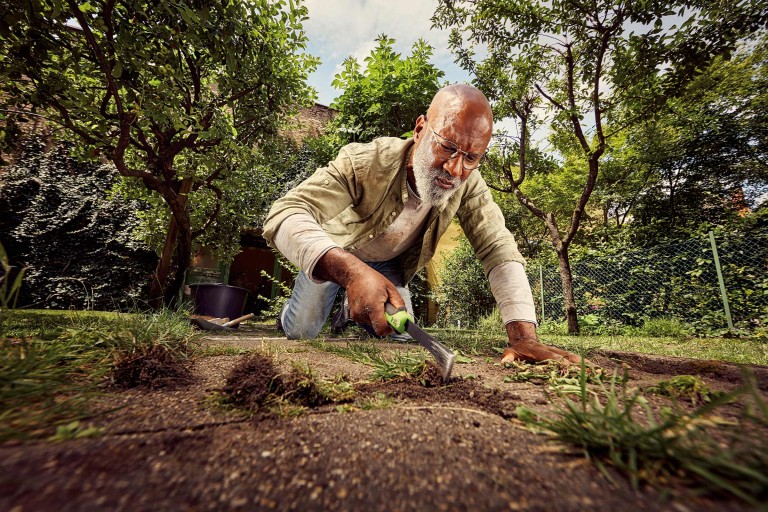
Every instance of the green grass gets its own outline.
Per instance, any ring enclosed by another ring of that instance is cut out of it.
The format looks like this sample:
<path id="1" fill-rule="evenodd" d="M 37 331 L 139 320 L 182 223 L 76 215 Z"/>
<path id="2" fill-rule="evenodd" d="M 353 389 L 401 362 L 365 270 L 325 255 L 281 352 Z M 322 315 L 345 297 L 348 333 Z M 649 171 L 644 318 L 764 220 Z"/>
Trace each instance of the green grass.
<path id="1" fill-rule="evenodd" d="M 561 440 L 581 447 L 585 456 L 595 462 L 607 478 L 611 478 L 605 468 L 606 463 L 628 475 L 635 489 L 642 482 L 665 486 L 674 481 L 687 483 L 699 491 L 729 494 L 756 506 L 768 500 L 768 445 L 765 434 L 768 423 L 768 405 L 758 389 L 753 375 L 744 372 L 744 386 L 730 393 L 713 397 L 711 401 L 690 411 L 673 402 L 674 407 L 655 411 L 640 391 L 628 388 L 626 374 L 619 378 L 615 373 L 608 383 L 599 382 L 597 392 L 586 386 L 586 369 L 582 366 L 579 378 L 580 399 L 575 401 L 565 398 L 564 404 L 552 413 L 541 415 L 523 406 L 518 408 L 518 418 L 538 431 L 548 433 Z M 717 416 L 719 408 L 738 400 L 745 404 L 739 422 L 725 421 Z"/>
<path id="2" fill-rule="evenodd" d="M 713 359 L 742 364 L 768 365 L 768 343 L 760 340 L 744 338 L 655 337 L 631 335 L 595 336 L 572 336 L 540 333 L 539 338 L 543 343 L 586 355 L 595 350 L 607 350 L 635 352 L 664 356 L 683 357 L 703 359 Z M 490 329 L 444 329 L 430 328 L 426 330 L 437 339 L 452 348 L 473 355 L 498 355 L 499 349 L 508 346 L 507 334 L 500 328 Z"/>
<path id="3" fill-rule="evenodd" d="M 389 380 L 401 377 L 421 377 L 427 369 L 427 352 L 420 349 L 405 351 L 397 351 L 388 356 L 383 355 L 382 351 L 373 341 L 365 343 L 348 343 L 344 346 L 328 343 L 318 340 L 313 340 L 308 343 L 318 349 L 337 354 L 357 362 L 371 366 L 373 370 L 372 377 L 377 380 Z"/>
<path id="4" fill-rule="evenodd" d="M 132 358 L 159 347 L 179 358 L 186 358 L 194 353 L 193 332 L 186 314 L 165 311 L 155 314 L 123 314 L 96 312 L 52 311 L 33 311 L 17 310 L 6 316 L 0 335 L 0 440 L 51 435 L 56 428 L 88 417 L 88 402 L 109 375 L 114 366 L 127 358 Z"/>
<path id="5" fill-rule="evenodd" d="M 591 350 L 598 349 L 644 353 L 664 356 L 685 357 L 703 359 L 713 359 L 743 364 L 749 364 L 768 365 L 768 343 L 749 339 L 733 338 L 665 338 L 630 336 L 564 336 L 542 335 L 542 341 L 569 350 Z"/>

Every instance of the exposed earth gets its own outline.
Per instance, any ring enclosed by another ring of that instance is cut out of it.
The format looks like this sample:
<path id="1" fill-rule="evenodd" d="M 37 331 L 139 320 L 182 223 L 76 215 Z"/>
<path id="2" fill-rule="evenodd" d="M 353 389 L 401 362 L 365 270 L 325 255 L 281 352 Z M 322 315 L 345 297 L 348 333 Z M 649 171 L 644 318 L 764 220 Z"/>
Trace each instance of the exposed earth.
<path id="1" fill-rule="evenodd" d="M 244 414 L 242 410 L 223 406 L 218 398 L 233 370 L 248 355 L 212 355 L 194 360 L 193 381 L 166 388 L 109 389 L 98 401 L 102 413 L 87 421 L 87 425 L 102 428 L 101 436 L 55 442 L 47 441 L 6 443 L 0 447 L 0 511 L 168 510 L 405 510 L 648 510 L 700 511 L 751 510 L 749 506 L 733 498 L 700 496 L 681 484 L 658 488 L 649 485 L 634 491 L 627 478 L 608 469 L 610 480 L 576 448 L 558 444 L 545 435 L 531 433 L 516 417 L 515 410 L 520 404 L 545 413 L 554 409 L 542 383 L 511 378 L 518 369 L 502 367 L 495 356 L 474 356 L 454 367 L 454 379 L 446 386 L 406 378 L 383 382 L 371 380 L 372 368 L 304 342 L 291 341 L 246 325 L 233 334 L 210 333 L 204 341 L 211 346 L 253 350 L 269 355 L 286 374 L 296 362 L 308 365 L 319 378 L 348 381 L 356 394 L 352 401 L 311 406 L 298 415 Z M 712 391 L 728 391 L 740 383 L 739 368 L 725 363 L 621 353 L 599 353 L 589 357 L 608 371 L 622 365 L 629 370 L 629 385 L 642 388 L 679 374 L 699 375 Z M 768 368 L 754 369 L 764 394 L 768 386 Z M 415 348 L 380 341 L 387 351 Z M 330 345 L 347 346 L 348 339 L 325 340 Z"/>

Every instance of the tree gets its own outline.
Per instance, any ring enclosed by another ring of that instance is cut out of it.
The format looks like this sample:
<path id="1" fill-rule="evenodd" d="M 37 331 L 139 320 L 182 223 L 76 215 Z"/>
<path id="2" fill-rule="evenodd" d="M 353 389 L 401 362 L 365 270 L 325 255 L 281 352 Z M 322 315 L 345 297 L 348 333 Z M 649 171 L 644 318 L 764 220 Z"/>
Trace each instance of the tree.
<path id="1" fill-rule="evenodd" d="M 246 0 L 235 2 L 117 0 L 94 0 L 80 4 L 74 0 L 42 0 L 17 4 L 0 22 L 0 74 L 6 115 L 36 113 L 65 128 L 67 134 L 79 143 L 81 155 L 107 158 L 122 176 L 137 180 L 161 199 L 171 214 L 150 297 L 153 306 L 172 301 L 181 285 L 191 258 L 191 241 L 215 221 L 226 198 L 225 189 L 244 185 L 241 172 L 253 160 L 253 146 L 275 132 L 284 116 L 311 96 L 306 83 L 307 73 L 316 67 L 316 60 L 300 52 L 306 41 L 301 24 L 308 12 L 300 3 L 265 0 Z M 191 193 L 207 190 L 207 219 L 196 219 L 197 229 L 193 230 L 190 211 L 202 211 L 188 201 Z"/>
<path id="2" fill-rule="evenodd" d="M 571 0 L 548 2 L 536 0 L 487 0 L 465 1 L 441 0 L 432 22 L 439 28 L 453 27 L 450 44 L 462 66 L 475 75 L 475 83 L 493 103 L 495 118 L 514 117 L 519 126 L 515 157 L 497 171 L 503 179 L 491 184 L 495 189 L 512 194 L 545 225 L 558 258 L 569 333 L 579 331 L 568 250 L 581 225 L 609 139 L 620 130 L 650 117 L 667 98 L 675 95 L 713 56 L 731 53 L 739 37 L 765 25 L 767 15 L 763 0 L 729 2 L 688 0 Z M 543 206 L 542 201 L 527 190 L 527 180 L 546 172 L 545 182 L 554 178 L 551 172 L 529 166 L 532 142 L 530 132 L 546 124 L 556 159 L 563 161 L 573 205 L 567 217 Z M 664 28 L 664 22 L 676 14 L 687 17 L 680 27 Z M 484 45 L 485 57 L 477 63 L 474 45 Z"/>
<path id="3" fill-rule="evenodd" d="M 640 126 L 631 135 L 626 145 L 640 156 L 654 178 L 638 202 L 635 211 L 636 229 L 644 239 L 656 240 L 661 236 L 684 236 L 696 231 L 701 226 L 730 226 L 757 205 L 756 200 L 765 193 L 768 182 L 768 34 L 760 39 L 744 44 L 730 60 L 718 58 L 689 84 L 680 96 L 669 101 L 667 109 L 652 126 Z"/>
<path id="4" fill-rule="evenodd" d="M 418 116 L 425 113 L 432 98 L 440 87 L 440 80 L 445 74 L 429 62 L 432 55 L 432 47 L 420 39 L 413 44 L 411 56 L 404 58 L 393 50 L 394 41 L 383 34 L 376 39 L 378 45 L 365 60 L 366 65 L 364 71 L 356 59 L 349 57 L 343 62 L 343 70 L 334 77 L 333 86 L 344 91 L 330 104 L 337 112 L 328 129 L 336 138 L 336 149 L 349 142 L 367 142 L 379 136 L 400 136 L 412 130 Z"/>

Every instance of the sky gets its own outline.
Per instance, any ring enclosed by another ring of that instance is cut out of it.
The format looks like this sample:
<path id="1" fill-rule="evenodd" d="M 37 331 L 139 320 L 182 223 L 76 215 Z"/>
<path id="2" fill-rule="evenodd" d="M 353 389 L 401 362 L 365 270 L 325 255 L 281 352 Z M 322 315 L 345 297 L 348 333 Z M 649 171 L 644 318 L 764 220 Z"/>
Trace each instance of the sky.
<path id="1" fill-rule="evenodd" d="M 322 63 L 309 78 L 309 82 L 318 92 L 318 103 L 329 105 L 342 91 L 333 88 L 331 83 L 346 58 L 352 56 L 362 61 L 374 49 L 376 37 L 382 33 L 396 40 L 394 50 L 404 56 L 410 55 L 412 45 L 420 38 L 425 40 L 435 49 L 431 63 L 446 74 L 443 79 L 452 82 L 470 82 L 470 77 L 454 62 L 454 58 L 448 49 L 449 30 L 432 29 L 430 19 L 437 5 L 437 0 L 305 0 L 309 13 L 309 19 L 303 24 L 309 40 L 307 52 L 320 58 Z"/>

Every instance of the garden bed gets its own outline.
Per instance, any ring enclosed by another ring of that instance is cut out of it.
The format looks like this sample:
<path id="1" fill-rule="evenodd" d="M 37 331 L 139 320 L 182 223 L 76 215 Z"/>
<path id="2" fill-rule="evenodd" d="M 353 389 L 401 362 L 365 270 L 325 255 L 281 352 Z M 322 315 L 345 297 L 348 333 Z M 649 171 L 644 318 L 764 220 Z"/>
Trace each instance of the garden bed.
<path id="1" fill-rule="evenodd" d="M 193 379 L 168 388 L 109 389 L 95 405 L 102 414 L 80 422 L 72 439 L 6 442 L 0 449 L 0 508 L 7 510 L 208 510 L 234 509 L 321 510 L 582 510 L 588 508 L 670 510 L 751 510 L 751 505 L 729 494 L 704 495 L 681 479 L 634 486 L 608 463 L 603 470 L 585 458 L 578 447 L 554 441 L 549 436 L 533 433 L 516 417 L 519 405 L 550 416 L 563 399 L 556 390 L 559 377 L 537 368 L 504 367 L 490 354 L 464 356 L 454 369 L 454 380 L 444 387 L 428 374 L 372 381 L 372 365 L 342 355 L 349 341 L 294 342 L 245 328 L 231 335 L 207 337 L 209 349 L 192 364 Z M 306 405 L 286 400 L 275 407 L 235 408 L 225 391 L 233 370 L 256 351 L 274 360 L 277 375 L 287 375 L 301 367 L 320 381 L 342 383 L 354 393 L 336 401 Z M 646 388 L 683 372 L 698 376 L 712 393 L 731 391 L 739 384 L 735 366 L 629 354 L 599 352 L 589 356 L 607 372 L 627 370 L 627 386 Z M 416 347 L 379 342 L 383 353 L 413 352 Z M 655 412 L 670 404 L 670 398 L 654 395 L 648 399 Z M 732 404 L 722 409 L 725 417 L 737 418 L 744 407 Z M 763 390 L 767 381 L 765 368 L 755 369 Z M 75 438 L 86 429 L 99 435 Z M 683 398 L 682 407 L 693 407 Z"/>

